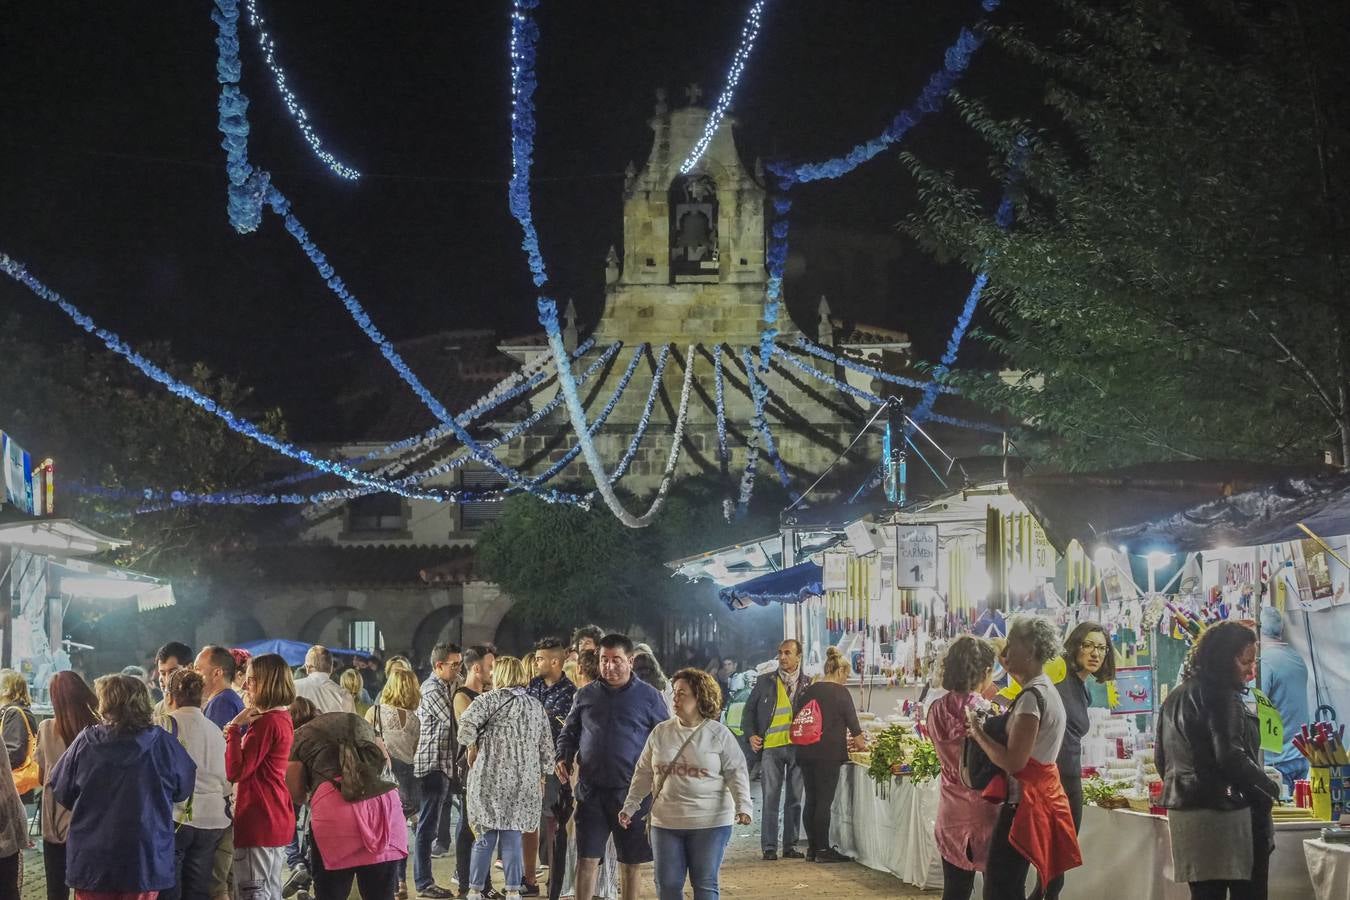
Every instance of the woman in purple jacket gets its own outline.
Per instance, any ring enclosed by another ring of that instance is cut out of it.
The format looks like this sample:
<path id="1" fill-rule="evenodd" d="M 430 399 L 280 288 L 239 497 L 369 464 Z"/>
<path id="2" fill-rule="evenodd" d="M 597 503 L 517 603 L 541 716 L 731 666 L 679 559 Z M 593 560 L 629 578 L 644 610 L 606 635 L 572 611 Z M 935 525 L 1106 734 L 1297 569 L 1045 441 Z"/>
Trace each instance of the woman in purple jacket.
<path id="1" fill-rule="evenodd" d="M 170 889 L 176 884 L 173 803 L 186 801 L 193 794 L 196 766 L 187 752 L 169 732 L 152 725 L 152 708 L 145 684 L 132 676 L 106 675 L 95 682 L 100 723 L 80 732 L 52 771 L 49 786 L 55 800 L 72 812 L 67 841 L 67 883 L 78 892 L 144 893 Z"/>

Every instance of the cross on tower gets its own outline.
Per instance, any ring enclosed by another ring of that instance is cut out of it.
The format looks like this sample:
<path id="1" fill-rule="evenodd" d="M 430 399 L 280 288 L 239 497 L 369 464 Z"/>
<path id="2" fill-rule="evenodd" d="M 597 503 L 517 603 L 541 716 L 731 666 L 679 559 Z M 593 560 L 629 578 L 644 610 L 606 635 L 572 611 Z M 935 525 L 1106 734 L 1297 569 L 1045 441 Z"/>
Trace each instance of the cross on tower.
<path id="1" fill-rule="evenodd" d="M 696 83 L 691 83 L 686 87 L 685 92 L 689 105 L 696 105 L 702 98 L 703 92 L 700 86 Z"/>

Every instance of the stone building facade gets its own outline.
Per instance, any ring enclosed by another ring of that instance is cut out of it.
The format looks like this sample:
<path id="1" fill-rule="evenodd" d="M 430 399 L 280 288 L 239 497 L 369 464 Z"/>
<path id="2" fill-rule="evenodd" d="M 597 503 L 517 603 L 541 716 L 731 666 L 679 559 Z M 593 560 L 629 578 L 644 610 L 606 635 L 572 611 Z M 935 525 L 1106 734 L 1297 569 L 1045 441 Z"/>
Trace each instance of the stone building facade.
<path id="1" fill-rule="evenodd" d="M 624 343 L 605 369 L 582 389 L 591 419 L 606 405 L 635 350 L 643 353 L 635 377 L 594 439 L 610 467 L 622 457 L 642 416 L 661 349 L 671 348 L 649 426 L 622 486 L 640 497 L 656 490 L 665 468 L 686 366 L 694 366 L 695 380 L 678 474 L 719 473 L 733 486 L 744 468 L 754 409 L 741 354 L 757 355 L 766 285 L 766 192 L 758 164 L 746 165 L 734 145 L 732 120 L 725 120 L 699 163 L 686 175 L 678 169 L 708 121 L 709 110 L 693 105 L 673 109 L 658 94 L 650 156 L 640 169 L 630 166 L 624 185 L 623 247 L 612 248 L 606 261 L 604 312 L 591 330 L 568 313 L 566 335 L 571 348 L 589 330 L 597 343 L 573 368 L 580 373 L 612 342 Z M 473 543 L 500 505 L 431 503 L 382 494 L 307 511 L 293 539 L 259 551 L 260 578 L 198 625 L 199 640 L 241 641 L 265 635 L 423 655 L 436 640 L 481 641 L 497 636 L 511 599 L 473 570 Z M 831 465 L 856 436 L 866 414 L 854 399 L 777 360 L 762 377 L 771 391 L 766 414 L 780 456 L 799 491 Z M 514 370 L 549 352 L 541 334 L 501 341 L 484 332 L 449 332 L 399 344 L 400 352 L 449 408 L 462 411 Z M 372 369 L 344 404 L 359 428 L 328 451 L 351 459 L 436 424 L 386 369 Z M 806 332 L 812 340 L 891 368 L 908 365 L 909 341 L 902 333 L 844 326 L 821 299 Z M 562 408 L 498 452 L 507 464 L 535 473 L 562 458 L 576 437 Z M 553 383 L 479 424 L 484 436 L 503 433 L 556 395 Z M 488 488 L 502 483 L 495 474 L 472 462 L 426 484 Z M 729 460 L 718 459 L 714 357 L 721 345 Z M 859 441 L 851 453 L 856 462 L 878 459 L 880 434 Z M 864 389 L 878 389 L 869 379 L 816 360 L 816 364 Z M 579 458 L 565 469 L 558 480 L 591 480 Z M 797 332 L 785 310 L 779 321 L 780 342 L 790 344 Z M 774 468 L 762 458 L 758 478 L 774 479 Z"/>

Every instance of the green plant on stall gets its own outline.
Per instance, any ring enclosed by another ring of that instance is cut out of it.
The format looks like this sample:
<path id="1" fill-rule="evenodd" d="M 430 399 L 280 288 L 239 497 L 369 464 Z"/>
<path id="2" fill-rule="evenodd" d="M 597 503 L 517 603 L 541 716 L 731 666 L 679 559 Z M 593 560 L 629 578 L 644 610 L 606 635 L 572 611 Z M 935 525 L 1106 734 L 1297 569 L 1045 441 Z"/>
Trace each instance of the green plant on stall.
<path id="1" fill-rule="evenodd" d="M 913 753 L 910 763 L 912 781 L 916 784 L 921 784 L 938 777 L 941 771 L 941 764 L 934 745 L 931 741 L 919 738 L 915 740 L 913 746 Z"/>
<path id="2" fill-rule="evenodd" d="M 1108 781 L 1099 777 L 1091 777 L 1084 780 L 1082 786 L 1083 799 L 1087 803 L 1098 805 L 1119 800 L 1122 796 L 1122 792 L 1130 787 L 1130 781 Z"/>

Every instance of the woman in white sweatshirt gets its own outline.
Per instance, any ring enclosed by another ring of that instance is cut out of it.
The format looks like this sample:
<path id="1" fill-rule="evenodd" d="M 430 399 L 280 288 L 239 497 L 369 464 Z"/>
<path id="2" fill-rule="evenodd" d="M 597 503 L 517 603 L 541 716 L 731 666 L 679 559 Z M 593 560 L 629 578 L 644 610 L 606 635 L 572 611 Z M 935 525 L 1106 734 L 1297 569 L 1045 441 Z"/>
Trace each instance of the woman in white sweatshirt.
<path id="1" fill-rule="evenodd" d="M 687 877 L 693 889 L 694 900 L 718 900 L 720 893 L 718 875 L 733 824 L 749 824 L 753 808 L 746 760 L 730 730 L 720 722 L 721 694 L 714 678 L 704 671 L 687 667 L 672 676 L 675 717 L 658 725 L 651 733 L 640 756 L 619 821 L 626 828 L 632 825 L 634 816 L 646 806 L 650 795 L 651 842 L 655 859 L 655 879 L 659 900 L 681 900 Z"/>
<path id="2" fill-rule="evenodd" d="M 203 678 L 190 668 L 182 668 L 173 673 L 167 684 L 166 703 L 169 713 L 163 721 L 163 727 L 176 737 L 196 765 L 194 790 L 190 801 L 175 805 L 175 861 L 178 883 L 173 889 L 158 892 L 161 900 L 207 900 L 211 895 L 213 868 L 217 847 L 231 824 L 227 803 L 233 791 L 225 772 L 225 740 L 219 727 L 204 715 L 200 705 L 204 687 Z"/>

